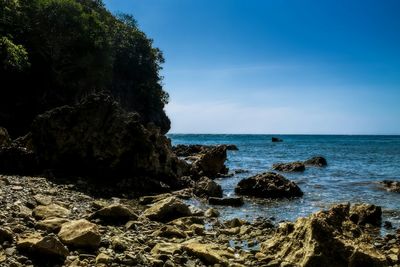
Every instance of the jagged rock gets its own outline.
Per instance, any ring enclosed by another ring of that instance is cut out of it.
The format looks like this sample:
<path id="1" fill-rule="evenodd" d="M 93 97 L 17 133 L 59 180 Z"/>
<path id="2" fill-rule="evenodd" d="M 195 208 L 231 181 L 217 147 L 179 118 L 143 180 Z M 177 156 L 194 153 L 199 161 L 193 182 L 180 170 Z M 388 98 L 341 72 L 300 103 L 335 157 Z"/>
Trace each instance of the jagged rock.
<path id="1" fill-rule="evenodd" d="M 221 214 L 220 213 L 217 209 L 211 208 L 210 208 L 206 210 L 204 214 L 205 217 L 210 217 L 208 218 L 217 217 Z"/>
<path id="2" fill-rule="evenodd" d="M 199 258 L 206 263 L 211 264 L 219 264 L 223 266 L 229 266 L 229 259 L 234 258 L 234 255 L 225 248 L 221 247 L 221 245 L 213 244 L 203 244 L 195 241 L 184 245 L 182 248 L 190 254 Z"/>
<path id="3" fill-rule="evenodd" d="M 238 194 L 263 198 L 270 198 L 274 199 L 281 198 L 287 198 L 300 197 L 304 194 L 299 187 L 292 181 L 290 181 L 283 176 L 279 174 L 271 172 L 260 174 L 252 177 L 241 180 L 236 187 L 234 191 Z"/>
<path id="4" fill-rule="evenodd" d="M 325 158 L 320 156 L 315 156 L 317 157 L 313 157 L 305 161 L 304 162 L 305 165 L 310 166 L 322 167 L 327 165 L 327 162 Z"/>
<path id="5" fill-rule="evenodd" d="M 63 224 L 69 221 L 68 219 L 62 218 L 50 218 L 43 220 L 36 223 L 36 228 L 50 232 L 58 232 Z"/>
<path id="6" fill-rule="evenodd" d="M 390 192 L 399 192 L 400 194 L 400 183 L 399 181 L 395 181 L 385 180 L 381 182 L 386 190 Z"/>
<path id="7" fill-rule="evenodd" d="M 227 158 L 227 152 L 226 146 L 222 145 L 221 146 L 217 146 L 213 148 L 206 151 L 198 157 L 198 159 L 193 162 L 191 170 L 193 175 L 198 176 L 207 176 L 212 178 L 216 177 L 220 174 L 224 174 L 228 173 L 228 168 L 224 165 Z"/>
<path id="8" fill-rule="evenodd" d="M 60 242 L 56 235 L 52 234 L 44 237 L 38 233 L 31 233 L 22 236 L 18 238 L 17 243 L 17 247 L 18 249 L 27 251 L 34 254 L 37 257 L 44 255 L 55 257 L 66 257 L 69 253 L 68 249 Z"/>
<path id="9" fill-rule="evenodd" d="M 164 226 L 158 230 L 157 230 L 152 234 L 155 236 L 165 237 L 170 238 L 174 237 L 179 238 L 186 238 L 187 236 L 186 234 L 175 226 L 169 225 L 165 225 L 167 226 Z"/>
<path id="10" fill-rule="evenodd" d="M 65 106 L 53 109 L 37 117 L 32 124 L 32 139 L 34 148 L 39 160 L 45 167 L 69 173 L 105 179 L 111 177 L 115 178 L 130 177 L 149 177 L 157 180 L 162 179 L 165 184 L 174 184 L 176 176 L 181 176 L 187 167 L 185 163 L 177 158 L 171 149 L 170 140 L 159 132 L 157 128 L 148 126 L 146 129 L 142 124 L 138 114 L 126 112 L 111 97 L 104 94 L 90 95 L 75 106 Z M 147 189 L 154 193 L 157 189 L 153 185 L 149 188 L 132 188 L 143 194 Z M 135 187 L 141 183 L 133 183 Z"/>
<path id="11" fill-rule="evenodd" d="M 279 138 L 275 137 L 272 137 L 271 140 L 273 142 L 283 142 L 283 140 Z"/>
<path id="12" fill-rule="evenodd" d="M 78 247 L 97 248 L 100 243 L 101 237 L 98 226 L 84 219 L 72 221 L 63 224 L 58 235 L 61 241 L 67 245 L 74 247 Z"/>
<path id="13" fill-rule="evenodd" d="M 37 194 L 33 196 L 34 200 L 40 205 L 50 205 L 52 201 L 52 197 L 50 196 L 39 194 Z"/>
<path id="14" fill-rule="evenodd" d="M 170 221 L 177 218 L 191 215 L 191 212 L 189 206 L 180 200 L 175 197 L 169 197 L 167 198 L 155 203 L 149 208 L 144 211 L 142 215 L 152 220 L 164 222 L 166 221 Z"/>
<path id="15" fill-rule="evenodd" d="M 163 242 L 165 243 L 158 243 L 152 248 L 151 253 L 151 254 L 156 255 L 173 255 L 181 251 L 182 249 L 182 245 L 180 244 L 173 243 L 167 242 Z"/>
<path id="16" fill-rule="evenodd" d="M 363 234 L 361 230 L 349 220 L 349 204 L 333 206 L 329 211 L 324 211 L 318 212 L 306 218 L 298 218 L 295 223 L 282 223 L 274 236 L 261 244 L 261 252 L 269 256 L 269 261 L 268 266 L 299 266 L 303 267 L 326 266 L 338 267 L 343 266 L 387 266 L 385 256 L 378 251 L 372 244 L 368 243 L 370 237 Z"/>
<path id="17" fill-rule="evenodd" d="M 52 204 L 48 205 L 40 205 L 35 208 L 32 213 L 34 217 L 40 219 L 44 219 L 54 217 L 63 218 L 68 217 L 69 213 L 70 215 L 70 210 L 67 209 L 59 205 L 55 204 Z"/>
<path id="18" fill-rule="evenodd" d="M 200 197 L 222 197 L 222 189 L 220 185 L 214 181 L 207 177 L 203 177 L 198 181 L 196 183 L 194 189 L 194 194 Z"/>
<path id="19" fill-rule="evenodd" d="M 301 162 L 293 162 L 289 163 L 279 163 L 273 164 L 272 169 L 277 171 L 286 172 L 301 172 L 305 170 L 305 165 Z"/>
<path id="20" fill-rule="evenodd" d="M 127 206 L 122 204 L 116 203 L 105 207 L 97 211 L 93 214 L 92 213 L 91 218 L 98 218 L 106 222 L 125 223 L 130 220 L 135 220 L 138 216 Z"/>
<path id="21" fill-rule="evenodd" d="M 245 203 L 244 202 L 242 197 L 225 197 L 221 198 L 215 197 L 212 197 L 208 198 L 208 203 L 212 205 L 232 206 L 241 206 Z"/>
<path id="22" fill-rule="evenodd" d="M 374 226 L 379 226 L 381 225 L 382 217 L 382 211 L 380 206 L 371 205 L 369 204 L 356 204 L 351 207 L 350 212 L 350 220 L 355 223 L 361 225 L 370 224 Z"/>
<path id="23" fill-rule="evenodd" d="M 0 147 L 7 146 L 9 146 L 11 144 L 11 140 L 9 136 L 8 132 L 5 128 L 1 127 L 0 128 Z"/>

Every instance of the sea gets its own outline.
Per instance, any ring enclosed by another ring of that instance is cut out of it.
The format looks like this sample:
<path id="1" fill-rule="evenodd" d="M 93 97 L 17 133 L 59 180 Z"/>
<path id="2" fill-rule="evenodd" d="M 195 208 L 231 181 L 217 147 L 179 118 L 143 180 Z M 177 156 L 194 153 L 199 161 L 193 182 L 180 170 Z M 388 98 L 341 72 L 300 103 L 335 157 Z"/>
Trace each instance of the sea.
<path id="1" fill-rule="evenodd" d="M 329 208 L 332 204 L 343 203 L 367 203 L 381 206 L 383 211 L 383 221 L 390 221 L 396 229 L 400 226 L 400 193 L 390 192 L 385 191 L 379 182 L 386 180 L 400 181 L 400 136 L 334 135 L 250 135 L 212 134 L 169 134 L 173 145 L 182 144 L 200 144 L 204 145 L 233 144 L 238 147 L 239 151 L 228 151 L 228 158 L 226 164 L 232 174 L 236 170 L 245 170 L 231 177 L 215 179 L 222 187 L 225 196 L 235 196 L 234 188 L 241 179 L 272 170 L 272 164 L 282 162 L 303 161 L 314 156 L 322 156 L 327 159 L 328 167 L 307 167 L 305 171 L 300 173 L 283 173 L 285 177 L 297 183 L 304 193 L 304 197 L 287 200 L 272 200 L 245 198 L 245 204 L 241 207 L 215 206 L 221 214 L 222 219 L 241 218 L 250 221 L 260 217 L 273 219 L 277 222 L 284 221 L 293 221 L 297 218 L 307 216 L 316 211 Z M 275 143 L 271 142 L 271 136 L 281 138 L 283 142 Z M 193 203 L 201 206 L 203 203 Z"/>

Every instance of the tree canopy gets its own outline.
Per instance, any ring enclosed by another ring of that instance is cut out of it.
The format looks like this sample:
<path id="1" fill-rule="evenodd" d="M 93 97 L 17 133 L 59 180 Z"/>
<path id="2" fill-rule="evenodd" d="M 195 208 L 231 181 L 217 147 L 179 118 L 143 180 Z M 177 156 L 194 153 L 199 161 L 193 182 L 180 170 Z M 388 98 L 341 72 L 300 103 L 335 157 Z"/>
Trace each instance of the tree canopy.
<path id="1" fill-rule="evenodd" d="M 104 6 L 101 0 L 0 0 L 0 75 L 1 79 L 0 96 L 0 124 L 8 129 L 13 136 L 25 133 L 36 115 L 54 107 L 73 103 L 85 96 L 96 91 L 109 91 L 127 110 L 139 112 L 145 124 L 151 122 L 160 127 L 164 133 L 170 129 L 170 122 L 163 109 L 168 100 L 168 95 L 162 88 L 160 75 L 161 65 L 164 61 L 161 51 L 153 46 L 152 41 L 139 29 L 135 20 L 131 15 L 124 14 L 112 15 Z"/>

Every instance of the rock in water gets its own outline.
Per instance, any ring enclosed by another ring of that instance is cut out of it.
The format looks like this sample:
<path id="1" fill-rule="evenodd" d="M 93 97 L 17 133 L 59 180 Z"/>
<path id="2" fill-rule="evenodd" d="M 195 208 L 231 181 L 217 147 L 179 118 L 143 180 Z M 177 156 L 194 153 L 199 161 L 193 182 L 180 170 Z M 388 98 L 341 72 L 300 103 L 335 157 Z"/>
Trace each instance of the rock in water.
<path id="1" fill-rule="evenodd" d="M 400 183 L 399 181 L 395 181 L 385 180 L 381 182 L 386 190 L 390 192 L 396 192 L 400 193 Z"/>
<path id="2" fill-rule="evenodd" d="M 327 166 L 327 162 L 325 158 L 320 156 L 315 156 L 317 157 L 313 157 L 305 161 L 304 162 L 305 165 L 319 167 Z"/>
<path id="3" fill-rule="evenodd" d="M 72 221 L 63 224 L 58 235 L 61 241 L 65 244 L 69 246 L 74 247 L 93 248 L 94 249 L 98 247 L 100 243 L 101 237 L 98 226 L 84 219 Z"/>
<path id="4" fill-rule="evenodd" d="M 275 137 L 272 137 L 271 140 L 273 142 L 283 142 L 283 140 L 279 138 Z"/>
<path id="5" fill-rule="evenodd" d="M 241 180 L 236 187 L 234 191 L 238 194 L 263 198 L 273 198 L 271 199 L 286 198 L 300 197 L 304 194 L 299 187 L 292 181 L 290 181 L 283 176 L 279 174 L 271 172 L 260 174 L 252 177 Z"/>
<path id="6" fill-rule="evenodd" d="M 329 266 L 335 267 L 348 266 L 360 267 L 369 266 L 387 266 L 386 258 L 372 244 L 368 243 L 370 237 L 363 234 L 360 228 L 349 220 L 349 204 L 333 206 L 329 211 L 317 212 L 309 217 L 297 219 L 295 223 L 285 223 L 281 225 L 274 236 L 267 241 L 261 244 L 261 252 L 270 256 L 268 266 L 297 266 L 306 267 Z"/>
<path id="7" fill-rule="evenodd" d="M 277 171 L 286 172 L 301 172 L 305 170 L 305 165 L 301 162 L 293 162 L 289 163 L 279 163 L 273 164 L 272 169 Z"/>
<path id="8" fill-rule="evenodd" d="M 194 161 L 192 167 L 192 171 L 193 175 L 198 176 L 198 175 L 203 176 L 207 176 L 211 178 L 217 177 L 220 174 L 224 174 L 228 173 L 228 168 L 224 165 L 227 158 L 227 148 L 225 145 L 221 145 L 208 150 L 200 155 L 198 159 Z"/>
<path id="9" fill-rule="evenodd" d="M 152 177 L 158 179 L 163 179 L 163 183 L 174 182 L 175 176 L 180 176 L 186 167 L 185 163 L 177 158 L 171 149 L 170 140 L 160 133 L 158 129 L 154 127 L 145 128 L 142 124 L 138 114 L 126 112 L 111 97 L 104 94 L 98 94 L 87 97 L 75 106 L 65 106 L 53 109 L 37 117 L 32 124 L 32 143 L 39 160 L 46 168 L 50 168 L 73 174 L 84 175 L 98 178 L 121 177 Z"/>
<path id="10" fill-rule="evenodd" d="M 195 195 L 199 196 L 200 197 L 222 197 L 222 193 L 223 193 L 221 186 L 214 181 L 210 179 L 207 177 L 203 177 L 197 182 L 196 182 L 194 190 Z"/>
<path id="11" fill-rule="evenodd" d="M 144 216 L 152 220 L 164 222 L 173 220 L 174 219 L 185 216 L 190 216 L 191 212 L 189 206 L 184 203 L 180 200 L 175 197 L 169 197 L 167 198 L 155 203 L 149 208 L 143 212 L 143 216 Z"/>

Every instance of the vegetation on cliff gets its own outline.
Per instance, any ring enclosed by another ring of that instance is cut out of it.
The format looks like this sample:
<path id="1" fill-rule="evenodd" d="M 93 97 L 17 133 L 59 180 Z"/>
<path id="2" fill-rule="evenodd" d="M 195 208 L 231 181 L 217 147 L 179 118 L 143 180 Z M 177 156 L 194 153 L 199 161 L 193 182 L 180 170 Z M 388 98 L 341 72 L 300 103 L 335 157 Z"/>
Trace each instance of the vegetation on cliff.
<path id="1" fill-rule="evenodd" d="M 34 116 L 58 106 L 75 103 L 84 96 L 97 91 L 108 91 L 128 110 L 138 112 L 145 124 L 151 122 L 160 127 L 163 133 L 169 130 L 170 122 L 163 110 L 169 96 L 162 90 L 160 71 L 164 59 L 160 50 L 153 47 L 152 42 L 138 27 L 136 21 L 129 15 L 114 15 L 106 10 L 101 0 L 0 0 L 0 75 L 1 79 L 0 102 L 0 124 L 8 129 L 11 136 L 15 137 L 27 133 Z"/>

